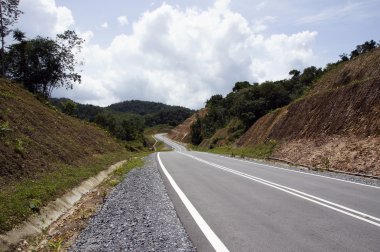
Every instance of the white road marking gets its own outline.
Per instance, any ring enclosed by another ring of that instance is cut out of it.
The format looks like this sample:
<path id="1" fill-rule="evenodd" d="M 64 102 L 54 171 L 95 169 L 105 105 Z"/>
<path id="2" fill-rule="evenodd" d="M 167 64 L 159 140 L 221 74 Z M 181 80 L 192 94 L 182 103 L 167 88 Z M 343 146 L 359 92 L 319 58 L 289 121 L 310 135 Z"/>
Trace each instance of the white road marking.
<path id="1" fill-rule="evenodd" d="M 291 172 L 304 174 L 305 175 L 319 177 L 337 181 L 342 182 L 373 188 L 378 189 L 380 190 L 380 187 L 351 181 L 342 179 L 335 178 L 317 174 L 289 169 L 260 163 L 252 161 L 244 160 L 237 158 L 233 158 L 222 155 L 203 152 L 197 152 L 199 153 L 209 155 L 216 156 L 241 162 L 243 162 L 258 165 L 272 168 L 286 171 Z M 163 141 L 170 142 L 168 143 L 176 146 L 179 147 L 179 152 L 182 152 L 182 148 L 184 148 L 185 147 L 179 145 L 173 141 L 163 136 L 162 136 L 161 140 Z"/>
<path id="2" fill-rule="evenodd" d="M 207 155 L 216 156 L 241 162 L 243 162 L 258 165 L 272 168 L 282 170 L 296 173 L 300 173 L 306 175 L 320 177 L 337 181 L 354 184 L 362 186 L 369 187 L 377 189 L 380 189 L 380 187 L 371 185 L 364 184 L 347 180 L 330 177 L 312 173 L 300 171 L 284 168 L 274 166 L 252 161 L 244 160 L 237 158 L 233 158 L 221 155 L 211 153 L 201 152 L 197 152 L 199 153 Z"/>
<path id="3" fill-rule="evenodd" d="M 314 203 L 328 208 L 341 213 L 363 221 L 369 223 L 378 227 L 380 227 L 380 218 L 375 217 L 370 215 L 335 203 L 297 190 L 295 189 L 278 184 L 244 173 L 213 163 L 185 153 L 179 153 L 189 157 L 198 161 L 209 165 L 214 167 L 246 178 L 279 190 Z"/>
<path id="4" fill-rule="evenodd" d="M 210 243 L 217 252 L 230 252 L 227 248 L 223 243 L 217 236 L 202 217 L 187 197 L 179 187 L 167 170 L 163 164 L 160 158 L 160 153 L 158 153 L 157 158 L 162 169 L 168 180 L 180 198 L 199 227 Z"/>

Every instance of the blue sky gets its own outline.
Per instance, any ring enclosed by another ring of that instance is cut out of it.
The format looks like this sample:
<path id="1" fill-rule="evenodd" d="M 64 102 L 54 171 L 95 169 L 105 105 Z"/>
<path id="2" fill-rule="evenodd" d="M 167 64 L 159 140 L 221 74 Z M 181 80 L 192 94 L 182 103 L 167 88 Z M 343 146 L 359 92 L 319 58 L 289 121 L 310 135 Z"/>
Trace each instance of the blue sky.
<path id="1" fill-rule="evenodd" d="M 70 97 L 78 102 L 105 105 L 124 100 L 135 99 L 150 100 L 196 108 L 202 107 L 206 99 L 215 94 L 226 94 L 231 90 L 235 82 L 244 80 L 255 82 L 285 78 L 291 69 L 302 69 L 311 65 L 322 67 L 327 63 L 338 60 L 338 55 L 344 52 L 348 53 L 358 44 L 371 39 L 380 41 L 380 0 L 339 1 L 263 0 L 254 1 L 244 0 L 183 0 L 151 1 L 114 0 L 110 1 L 90 0 L 22 0 L 20 7 L 25 13 L 21 18 L 18 26 L 31 37 L 37 34 L 51 36 L 66 29 L 75 29 L 86 41 L 81 56 L 85 61 L 82 71 L 83 81 L 71 91 L 57 90 L 53 95 Z"/>

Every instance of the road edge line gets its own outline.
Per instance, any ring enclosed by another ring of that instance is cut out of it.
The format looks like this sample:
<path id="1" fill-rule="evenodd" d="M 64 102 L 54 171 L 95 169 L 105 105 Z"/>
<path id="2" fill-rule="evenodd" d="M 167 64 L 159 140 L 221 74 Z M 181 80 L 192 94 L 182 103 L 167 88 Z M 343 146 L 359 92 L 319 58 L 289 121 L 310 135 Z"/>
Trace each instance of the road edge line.
<path id="1" fill-rule="evenodd" d="M 157 153 L 157 157 L 159 164 L 161 168 L 168 180 L 171 185 L 187 209 L 194 220 L 214 249 L 218 252 L 230 252 L 227 248 L 209 226 L 199 213 L 187 197 L 179 187 L 167 170 L 163 164 L 160 158 L 160 153 Z"/>

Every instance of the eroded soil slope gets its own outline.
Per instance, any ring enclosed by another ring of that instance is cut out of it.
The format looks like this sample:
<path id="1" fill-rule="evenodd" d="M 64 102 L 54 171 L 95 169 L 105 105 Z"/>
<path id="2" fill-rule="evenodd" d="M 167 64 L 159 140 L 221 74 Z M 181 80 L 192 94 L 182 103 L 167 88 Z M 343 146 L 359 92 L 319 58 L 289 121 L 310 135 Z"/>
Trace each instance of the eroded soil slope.
<path id="1" fill-rule="evenodd" d="M 355 59 L 337 66 L 334 70 L 330 71 L 321 78 L 310 93 L 305 97 L 283 108 L 266 115 L 260 119 L 236 142 L 238 146 L 247 146 L 275 139 L 280 143 L 272 156 L 302 164 L 316 167 L 336 169 L 353 172 L 357 172 L 376 175 L 380 175 L 380 67 L 380 49 L 373 52 L 365 54 Z"/>
<path id="2" fill-rule="evenodd" d="M 187 119 L 182 123 L 173 129 L 168 133 L 169 138 L 173 139 L 174 140 L 186 143 L 190 143 L 191 139 L 191 134 L 190 136 L 191 129 L 191 125 L 196 121 L 198 117 L 203 117 L 206 115 L 207 111 L 206 109 L 202 109 Z"/>

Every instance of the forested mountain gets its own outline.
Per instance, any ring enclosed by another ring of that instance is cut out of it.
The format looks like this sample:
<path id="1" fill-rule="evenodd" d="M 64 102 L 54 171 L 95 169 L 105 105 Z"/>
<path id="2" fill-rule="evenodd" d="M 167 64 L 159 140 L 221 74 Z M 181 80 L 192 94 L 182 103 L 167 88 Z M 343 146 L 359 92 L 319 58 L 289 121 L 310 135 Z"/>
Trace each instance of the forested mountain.
<path id="1" fill-rule="evenodd" d="M 115 136 L 120 139 L 129 141 L 134 140 L 139 140 L 143 141 L 143 132 L 145 127 L 151 127 L 162 124 L 166 124 L 172 126 L 176 126 L 181 123 L 187 118 L 192 115 L 193 111 L 187 108 L 176 106 L 172 106 L 160 103 L 134 100 L 117 103 L 104 108 L 102 107 L 86 104 L 86 105 L 73 102 L 72 100 L 64 98 L 51 98 L 50 103 L 65 113 L 84 120 L 95 123 L 112 133 Z"/>

